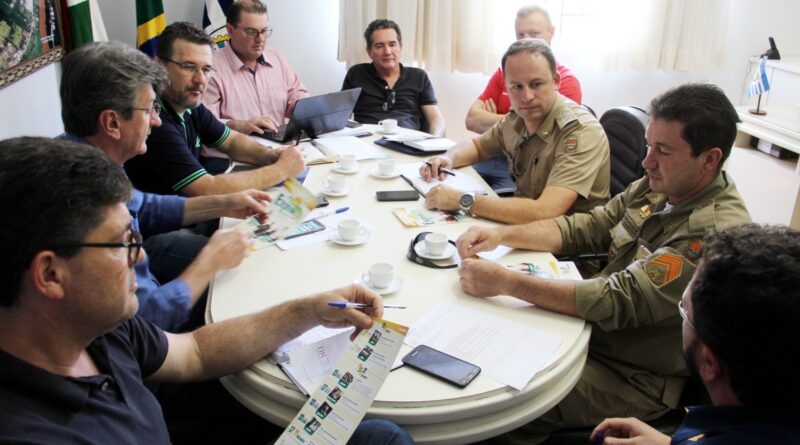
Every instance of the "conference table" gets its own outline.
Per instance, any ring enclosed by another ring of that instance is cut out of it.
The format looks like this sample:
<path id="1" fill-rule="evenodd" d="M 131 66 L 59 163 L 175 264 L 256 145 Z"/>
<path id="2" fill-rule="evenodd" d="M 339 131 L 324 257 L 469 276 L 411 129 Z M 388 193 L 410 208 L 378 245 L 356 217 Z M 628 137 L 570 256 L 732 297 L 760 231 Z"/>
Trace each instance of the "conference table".
<path id="1" fill-rule="evenodd" d="M 383 179 L 372 175 L 378 160 L 359 161 L 359 171 L 346 177 L 352 192 L 342 197 L 328 197 L 331 208 L 349 207 L 351 212 L 374 229 L 366 243 L 354 246 L 343 246 L 330 241 L 287 251 L 271 246 L 254 252 L 236 268 L 218 273 L 210 285 L 206 315 L 207 322 L 215 322 L 255 312 L 285 301 L 354 283 L 371 264 L 381 261 L 391 263 L 404 282 L 399 290 L 383 297 L 385 304 L 406 305 L 406 310 L 384 310 L 384 319 L 410 327 L 440 302 L 451 302 L 520 323 L 560 336 L 562 340 L 556 352 L 542 370 L 521 391 L 511 388 L 482 373 L 466 387 L 461 389 L 404 367 L 391 371 L 366 417 L 391 420 L 407 430 L 418 443 L 465 443 L 486 439 L 513 429 L 538 417 L 557 404 L 576 384 L 585 363 L 591 329 L 583 320 L 547 311 L 506 296 L 482 299 L 469 296 L 460 289 L 457 269 L 433 269 L 413 263 L 405 257 L 411 241 L 421 231 L 443 232 L 453 241 L 471 225 L 496 226 L 494 222 L 480 219 L 423 227 L 406 227 L 391 213 L 394 208 L 424 207 L 424 197 L 414 202 L 376 202 L 375 192 L 379 190 L 407 190 L 412 188 L 402 177 Z M 307 398 L 277 366 L 264 359 L 240 372 L 220 379 L 227 390 L 246 407 L 277 425 L 286 426 Z M 513 250 L 497 261 L 503 264 L 529 262 L 544 266 L 554 258 L 548 253 Z M 305 186 L 315 193 L 319 192 L 335 164 L 312 165 L 305 181 Z M 419 162 L 426 158 L 403 154 L 375 145 L 400 163 Z M 482 181 L 470 167 L 462 170 Z M 411 348 L 405 344 L 399 353 L 404 356 Z M 375 141 L 378 132 L 364 141 Z M 229 226 L 236 222 L 229 220 L 222 223 Z"/>

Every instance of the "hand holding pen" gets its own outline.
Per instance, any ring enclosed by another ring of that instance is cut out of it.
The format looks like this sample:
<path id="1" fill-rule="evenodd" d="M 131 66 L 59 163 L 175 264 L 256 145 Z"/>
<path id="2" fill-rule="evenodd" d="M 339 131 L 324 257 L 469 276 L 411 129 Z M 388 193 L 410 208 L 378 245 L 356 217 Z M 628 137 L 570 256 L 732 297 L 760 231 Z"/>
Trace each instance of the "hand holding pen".
<path id="1" fill-rule="evenodd" d="M 446 177 L 446 175 L 455 176 L 453 171 L 449 170 L 452 166 L 452 160 L 444 156 L 438 156 L 424 162 L 424 164 L 420 169 L 420 175 L 425 182 L 430 182 L 434 177 L 434 170 L 439 179 L 443 181 Z"/>

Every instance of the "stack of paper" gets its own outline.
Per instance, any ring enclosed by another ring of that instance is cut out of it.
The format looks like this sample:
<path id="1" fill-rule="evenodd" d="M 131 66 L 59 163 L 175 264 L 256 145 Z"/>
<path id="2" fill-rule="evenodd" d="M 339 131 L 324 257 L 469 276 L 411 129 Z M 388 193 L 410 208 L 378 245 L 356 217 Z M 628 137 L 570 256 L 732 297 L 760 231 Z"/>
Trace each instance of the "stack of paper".
<path id="1" fill-rule="evenodd" d="M 435 177 L 431 182 L 425 182 L 419 174 L 419 170 L 423 163 L 416 162 L 397 165 L 403 178 L 413 187 L 425 197 L 428 191 L 439 184 L 443 184 L 447 186 L 463 192 L 472 192 L 478 194 L 487 194 L 487 189 L 470 176 L 454 170 L 455 176 L 446 175 L 446 179 L 442 181 Z"/>
<path id="2" fill-rule="evenodd" d="M 384 153 L 372 144 L 353 136 L 340 136 L 338 137 L 329 137 L 316 139 L 313 143 L 320 151 L 326 155 L 329 160 L 334 161 L 340 156 L 344 154 L 351 154 L 355 155 L 357 160 L 378 159 L 383 159 L 391 157 Z"/>

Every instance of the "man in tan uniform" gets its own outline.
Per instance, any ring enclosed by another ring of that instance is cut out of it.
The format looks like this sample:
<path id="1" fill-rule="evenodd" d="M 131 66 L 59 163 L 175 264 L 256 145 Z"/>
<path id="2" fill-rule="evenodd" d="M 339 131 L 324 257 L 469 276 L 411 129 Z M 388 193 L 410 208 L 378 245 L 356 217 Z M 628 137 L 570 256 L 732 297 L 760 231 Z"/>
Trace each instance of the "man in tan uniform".
<path id="1" fill-rule="evenodd" d="M 446 182 L 432 189 L 426 196 L 426 203 L 429 208 L 451 211 L 461 209 L 474 215 L 508 223 L 524 223 L 579 212 L 584 212 L 607 201 L 609 194 L 610 170 L 609 145 L 603 129 L 592 115 L 573 102 L 564 98 L 557 90 L 560 80 L 553 53 L 544 41 L 539 39 L 522 39 L 512 44 L 503 56 L 502 65 L 512 110 L 506 118 L 493 126 L 479 138 L 460 143 L 443 155 L 432 158 L 429 166 L 422 166 L 420 175 L 428 182 L 442 168 L 462 167 L 505 153 L 509 159 L 509 169 L 517 186 L 514 198 L 501 198 L 466 194 L 447 186 L 445 173 L 437 176 Z"/>
<path id="2" fill-rule="evenodd" d="M 681 324 L 677 303 L 695 270 L 706 230 L 750 222 L 748 211 L 728 175 L 720 170 L 731 149 L 736 134 L 737 112 L 719 88 L 711 85 L 691 84 L 672 89 L 651 102 L 651 120 L 647 131 L 648 153 L 643 163 L 648 175 L 637 181 L 603 207 L 598 207 L 585 214 L 578 214 L 522 225 L 491 229 L 472 227 L 456 241 L 463 262 L 459 273 L 463 290 L 473 296 L 511 295 L 543 308 L 583 318 L 593 325 L 589 354 L 581 380 L 567 397 L 539 419 L 492 441 L 539 443 L 555 429 L 595 425 L 606 417 L 636 417 L 651 420 L 678 406 L 687 371 L 682 355 Z M 565 253 L 609 252 L 609 264 L 592 278 L 583 281 L 551 280 L 518 273 L 486 260 L 470 259 L 478 252 L 494 249 L 499 244 L 534 250 Z"/>

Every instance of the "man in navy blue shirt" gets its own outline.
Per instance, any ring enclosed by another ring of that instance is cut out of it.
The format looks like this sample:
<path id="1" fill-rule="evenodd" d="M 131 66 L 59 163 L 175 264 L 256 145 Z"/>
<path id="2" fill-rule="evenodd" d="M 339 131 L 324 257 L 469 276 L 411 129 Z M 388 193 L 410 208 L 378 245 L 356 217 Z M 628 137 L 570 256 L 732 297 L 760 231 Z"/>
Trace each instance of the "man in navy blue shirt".
<path id="1" fill-rule="evenodd" d="M 246 236 L 236 230 L 218 230 L 210 239 L 187 231 L 175 232 L 183 226 L 223 216 L 245 216 L 249 213 L 264 212 L 268 195 L 263 191 L 251 190 L 225 195 L 188 198 L 151 194 L 134 190 L 128 205 L 134 230 L 141 232 L 147 239 L 147 249 L 160 263 L 156 268 L 178 269 L 169 275 L 169 282 L 157 279 L 152 272 L 150 255 L 136 265 L 139 314 L 163 329 L 177 333 L 189 319 L 190 312 L 201 297 L 216 272 L 237 266 L 249 252 Z M 135 48 L 115 43 L 95 43 L 72 52 L 64 59 L 61 89 L 62 115 L 66 131 L 64 138 L 96 147 L 121 167 L 128 160 L 148 150 L 145 140 L 152 127 L 160 125 L 154 88 L 158 88 L 166 82 L 164 70 Z"/>
<path id="2" fill-rule="evenodd" d="M 763 227 L 751 224 L 726 229 L 708 237 L 702 248 L 703 258 L 679 305 L 679 311 L 683 319 L 683 340 L 684 356 L 690 371 L 702 381 L 714 405 L 691 407 L 683 423 L 670 439 L 636 418 L 605 420 L 595 428 L 591 438 L 606 445 L 639 443 L 658 444 L 759 444 L 800 443 L 800 387 L 796 382 L 797 368 L 792 364 L 800 354 L 800 291 L 797 286 L 800 275 L 800 233 L 783 227 Z"/>
<path id="3" fill-rule="evenodd" d="M 361 286 L 354 285 L 284 303 L 257 313 L 205 326 L 184 335 L 167 333 L 138 316 L 137 282 L 134 265 L 144 260 L 141 234 L 133 228 L 127 206 L 132 188 L 122 169 L 103 153 L 82 143 L 42 138 L 18 138 L 0 142 L 0 208 L 13 210 L 0 213 L 0 334 L 0 443 L 168 444 L 170 440 L 159 404 L 141 381 L 183 382 L 211 379 L 237 372 L 267 355 L 282 344 L 315 326 L 368 328 L 383 311 L 381 297 Z M 366 421 L 357 430 L 350 443 L 412 443 L 409 436 L 390 422 Z M 365 311 L 329 307 L 329 301 L 349 301 L 369 305 Z"/>

